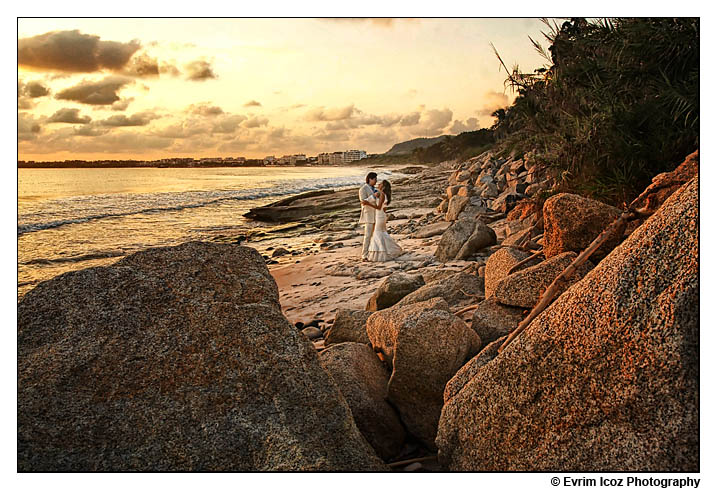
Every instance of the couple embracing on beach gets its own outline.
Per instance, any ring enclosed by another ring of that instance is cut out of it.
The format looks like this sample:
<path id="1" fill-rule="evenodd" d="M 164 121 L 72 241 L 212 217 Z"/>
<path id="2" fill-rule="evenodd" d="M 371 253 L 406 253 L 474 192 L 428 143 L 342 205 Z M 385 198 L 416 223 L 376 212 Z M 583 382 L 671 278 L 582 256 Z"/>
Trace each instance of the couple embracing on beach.
<path id="1" fill-rule="evenodd" d="M 365 224 L 365 231 L 362 252 L 362 261 L 381 262 L 391 260 L 403 254 L 403 250 L 388 234 L 386 226 L 387 221 L 386 208 L 391 201 L 391 187 L 389 181 L 383 180 L 377 187 L 377 175 L 374 171 L 366 175 L 366 183 L 359 189 L 359 198 L 361 205 L 361 212 L 359 224 Z"/>

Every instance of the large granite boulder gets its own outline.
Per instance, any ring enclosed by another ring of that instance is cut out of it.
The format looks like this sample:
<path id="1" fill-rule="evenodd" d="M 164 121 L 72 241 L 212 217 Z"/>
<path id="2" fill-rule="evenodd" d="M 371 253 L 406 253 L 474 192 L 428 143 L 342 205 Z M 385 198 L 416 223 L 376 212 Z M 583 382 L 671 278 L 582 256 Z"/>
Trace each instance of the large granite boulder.
<path id="1" fill-rule="evenodd" d="M 353 342 L 371 344 L 366 333 L 366 322 L 368 318 L 373 312 L 362 310 L 337 309 L 334 322 L 331 328 L 327 330 L 325 337 L 325 346 L 348 342 Z"/>
<path id="2" fill-rule="evenodd" d="M 476 221 L 472 220 L 461 220 L 454 223 L 443 233 L 434 255 L 440 261 L 445 262 L 454 260 L 463 245 L 473 233 L 476 227 Z"/>
<path id="3" fill-rule="evenodd" d="M 460 219 L 452 224 L 443 234 L 435 252 L 435 257 L 440 261 L 445 262 L 467 257 L 479 250 L 486 247 L 496 244 L 496 233 L 481 220 L 465 219 Z"/>
<path id="4" fill-rule="evenodd" d="M 523 260 L 528 258 L 531 254 L 522 250 L 514 248 L 504 247 L 493 253 L 487 260 L 485 274 L 485 297 L 490 298 L 494 293 L 499 282 L 507 276 L 509 271 L 516 265 Z M 537 264 L 541 261 L 537 258 L 523 265 L 521 268 L 529 267 Z"/>
<path id="5" fill-rule="evenodd" d="M 476 303 L 476 299 L 483 298 L 484 282 L 483 276 L 462 272 L 454 273 L 423 286 L 400 300 L 396 305 L 401 306 L 409 305 L 425 301 L 434 298 L 441 298 L 445 300 L 448 305 L 455 308 L 462 305 L 470 303 Z"/>
<path id="6" fill-rule="evenodd" d="M 320 365 L 314 347 L 281 313 L 277 287 L 257 250 L 234 245 L 193 242 L 174 247 L 152 249 L 129 256 L 108 267 L 96 267 L 61 275 L 30 290 L 18 305 L 18 471 L 124 471 L 381 470 L 385 467 L 356 428 L 346 401 Z"/>
<path id="7" fill-rule="evenodd" d="M 467 383 L 471 381 L 478 372 L 480 368 L 492 361 L 498 354 L 499 347 L 506 341 L 507 336 L 503 336 L 485 345 L 478 354 L 461 367 L 451 379 L 446 384 L 443 395 L 444 401 L 448 401 L 456 395 Z"/>
<path id="8" fill-rule="evenodd" d="M 397 409 L 408 431 L 417 437 L 430 449 L 435 449 L 434 440 L 443 402 L 443 392 L 445 384 L 465 362 L 468 358 L 478 352 L 481 342 L 477 335 L 462 320 L 451 313 L 444 299 L 433 299 L 428 301 L 402 307 L 397 306 L 374 313 L 367 322 L 367 332 L 374 348 L 379 350 L 392 368 L 387 390 L 388 399 Z"/>
<path id="9" fill-rule="evenodd" d="M 395 304 L 407 295 L 424 285 L 424 281 L 421 275 L 412 275 L 401 272 L 396 272 L 387 277 L 381 284 L 370 298 L 367 303 L 365 310 L 370 311 L 375 311 L 387 308 Z"/>
<path id="10" fill-rule="evenodd" d="M 496 244 L 496 235 L 494 231 L 484 223 L 481 220 L 477 221 L 473 232 L 460 248 L 455 257 L 458 260 L 466 260 L 479 251 L 485 248 Z"/>
<path id="11" fill-rule="evenodd" d="M 473 314 L 471 327 L 480 337 L 484 345 L 488 344 L 501 337 L 506 335 L 515 329 L 524 317 L 524 309 L 520 308 L 502 305 L 494 298 L 488 298 L 479 304 Z"/>
<path id="12" fill-rule="evenodd" d="M 387 461 L 397 455 L 401 449 L 406 435 L 398 415 L 392 406 L 385 400 L 389 374 L 370 346 L 359 343 L 341 343 L 322 351 L 319 356 L 320 363 L 330 375 L 347 401 L 358 429 L 383 460 Z"/>
<path id="13" fill-rule="evenodd" d="M 670 197 L 655 215 L 650 218 L 580 281 L 569 289 L 530 324 L 503 352 L 483 367 L 444 403 L 437 439 L 440 461 L 451 470 L 512 471 L 546 471 L 699 472 L 699 369 L 698 178 L 694 179 Z"/>
<path id="14" fill-rule="evenodd" d="M 580 253 L 595 240 L 598 235 L 616 219 L 621 215 L 621 211 L 617 208 L 594 200 L 573 194 L 562 193 L 547 199 L 543 206 L 544 228 L 543 248 L 546 259 L 569 251 Z M 594 262 L 598 262 L 619 243 L 622 238 L 623 230 L 617 230 L 591 257 Z"/>
<path id="15" fill-rule="evenodd" d="M 568 252 L 552 257 L 536 265 L 519 270 L 504 278 L 497 284 L 494 293 L 495 298 L 502 304 L 511 306 L 529 308 L 533 307 L 551 284 L 573 261 L 578 255 L 573 252 Z M 560 284 L 556 297 L 574 283 L 580 280 L 586 273 L 592 269 L 593 265 L 589 260 L 581 264 L 575 272 Z"/>

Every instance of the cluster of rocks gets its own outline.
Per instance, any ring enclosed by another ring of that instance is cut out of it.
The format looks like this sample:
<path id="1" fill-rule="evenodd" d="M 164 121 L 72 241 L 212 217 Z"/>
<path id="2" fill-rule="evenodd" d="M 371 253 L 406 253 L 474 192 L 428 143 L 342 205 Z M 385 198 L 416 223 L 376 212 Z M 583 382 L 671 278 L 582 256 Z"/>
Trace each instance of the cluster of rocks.
<path id="1" fill-rule="evenodd" d="M 421 196 L 421 204 L 432 203 L 443 189 L 447 197 L 402 229 L 416 237 L 441 237 L 435 255 L 439 261 L 469 260 L 470 265 L 459 272 L 439 268 L 391 272 L 361 310 L 339 310 L 332 323 L 292 326 L 281 313 L 277 288 L 258 252 L 238 245 L 194 243 L 136 253 L 111 266 L 64 274 L 29 291 L 18 305 L 18 470 L 40 471 L 205 470 L 389 470 L 388 462 L 438 453 L 438 461 L 421 463 L 427 470 L 642 471 L 698 471 L 698 183 L 694 172 L 660 177 L 675 193 L 663 196 L 652 217 L 628 231 L 620 231 L 560 285 L 559 297 L 499 354 L 499 347 L 559 274 L 621 211 L 576 195 L 556 194 L 540 206 L 528 198 L 549 186 L 538 167 L 523 159 L 499 159 L 488 153 L 466 161 L 440 166 L 429 178 L 411 177 L 436 189 L 436 194 Z M 475 309 L 468 323 L 457 314 Z"/>

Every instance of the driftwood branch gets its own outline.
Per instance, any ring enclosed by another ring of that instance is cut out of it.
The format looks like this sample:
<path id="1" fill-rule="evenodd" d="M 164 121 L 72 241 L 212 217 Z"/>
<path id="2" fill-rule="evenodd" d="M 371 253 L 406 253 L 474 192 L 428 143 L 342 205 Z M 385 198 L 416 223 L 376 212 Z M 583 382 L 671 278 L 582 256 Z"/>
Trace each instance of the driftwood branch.
<path id="1" fill-rule="evenodd" d="M 498 247 L 501 248 L 511 248 L 523 251 L 524 252 L 534 253 L 538 251 L 536 251 L 531 249 L 532 248 L 516 245 L 506 245 L 502 244 Z"/>
<path id="2" fill-rule="evenodd" d="M 461 309 L 455 312 L 454 311 L 454 315 L 458 316 L 464 313 L 478 308 L 478 304 L 475 304 L 468 306 Z"/>
<path id="3" fill-rule="evenodd" d="M 510 334 L 498 350 L 500 353 L 552 302 L 559 289 L 562 282 L 570 277 L 611 235 L 628 221 L 635 217 L 634 212 L 630 210 L 625 212 L 608 227 L 578 256 L 574 260 L 551 284 L 529 314 Z"/>
<path id="4" fill-rule="evenodd" d="M 507 274 L 507 276 L 511 274 L 517 270 L 522 266 L 527 263 L 541 255 L 543 255 L 543 251 L 537 251 L 530 256 L 519 262 L 510 268 Z"/>

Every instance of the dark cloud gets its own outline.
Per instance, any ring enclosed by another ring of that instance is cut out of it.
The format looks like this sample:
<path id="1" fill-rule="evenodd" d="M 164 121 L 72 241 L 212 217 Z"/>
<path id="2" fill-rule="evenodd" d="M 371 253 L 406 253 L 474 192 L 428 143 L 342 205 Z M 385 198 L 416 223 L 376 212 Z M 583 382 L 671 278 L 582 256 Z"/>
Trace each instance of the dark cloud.
<path id="1" fill-rule="evenodd" d="M 92 119 L 88 116 L 80 116 L 79 112 L 80 110 L 76 108 L 63 108 L 54 113 L 48 120 L 48 123 L 60 123 L 81 124 L 85 124 L 90 123 Z"/>
<path id="2" fill-rule="evenodd" d="M 261 107 L 262 105 L 261 103 L 255 100 L 252 100 L 244 104 L 244 107 L 251 107 L 256 106 Z"/>
<path id="3" fill-rule="evenodd" d="M 157 60 L 152 58 L 145 54 L 139 54 L 134 56 L 127 65 L 123 73 L 131 76 L 140 77 L 158 77 L 160 73 L 160 69 Z"/>
<path id="4" fill-rule="evenodd" d="M 18 64 L 25 67 L 56 70 L 70 72 L 94 72 L 103 69 L 118 71 L 124 68 L 132 56 L 140 47 L 140 43 L 134 40 L 127 43 L 100 40 L 99 36 L 83 34 L 76 30 L 70 31 L 56 31 L 18 40 Z"/>
<path id="5" fill-rule="evenodd" d="M 187 79 L 193 81 L 201 81 L 219 78 L 214 72 L 209 62 L 202 60 L 196 60 L 185 65 L 185 69 L 187 70 Z"/>
<path id="6" fill-rule="evenodd" d="M 42 82 L 37 81 L 33 81 L 26 84 L 23 89 L 23 94 L 28 97 L 33 98 L 43 97 L 44 96 L 49 95 L 50 91 Z"/>
<path id="7" fill-rule="evenodd" d="M 216 106 L 211 106 L 205 103 L 199 104 L 193 104 L 188 107 L 187 110 L 188 113 L 207 117 L 211 117 L 218 116 L 224 114 L 224 111 L 220 107 Z"/>
<path id="8" fill-rule="evenodd" d="M 117 76 L 110 76 L 98 82 L 84 81 L 77 85 L 59 92 L 56 96 L 57 99 L 64 100 L 69 100 L 92 105 L 110 105 L 121 100 L 117 93 L 124 86 L 132 82 L 129 78 Z"/>
<path id="9" fill-rule="evenodd" d="M 309 121 L 338 121 L 351 118 L 355 111 L 354 104 L 341 108 L 334 108 L 326 109 L 323 107 L 316 108 L 309 111 L 305 114 L 305 119 Z"/>
<path id="10" fill-rule="evenodd" d="M 151 122 L 151 121 L 160 117 L 154 113 L 150 112 L 141 112 L 128 117 L 125 115 L 115 115 L 100 121 L 97 124 L 108 127 L 117 127 L 140 126 L 145 126 Z"/>
<path id="11" fill-rule="evenodd" d="M 18 123 L 18 141 L 29 141 L 36 140 L 42 129 L 39 121 L 38 121 L 29 113 L 20 112 L 18 115 L 17 125 Z"/>

